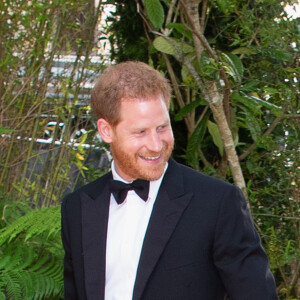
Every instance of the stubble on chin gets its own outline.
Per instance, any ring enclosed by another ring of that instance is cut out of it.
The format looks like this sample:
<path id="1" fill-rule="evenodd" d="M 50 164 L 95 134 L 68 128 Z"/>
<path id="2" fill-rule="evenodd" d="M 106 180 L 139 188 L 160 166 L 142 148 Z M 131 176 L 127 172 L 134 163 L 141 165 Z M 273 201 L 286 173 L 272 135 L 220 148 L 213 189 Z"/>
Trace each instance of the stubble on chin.
<path id="1" fill-rule="evenodd" d="M 158 180 L 162 175 L 164 171 L 166 163 L 166 161 L 164 161 L 164 162 L 159 165 L 160 166 L 152 167 L 148 170 L 144 170 L 144 172 L 140 172 L 139 177 L 137 178 L 150 181 Z"/>

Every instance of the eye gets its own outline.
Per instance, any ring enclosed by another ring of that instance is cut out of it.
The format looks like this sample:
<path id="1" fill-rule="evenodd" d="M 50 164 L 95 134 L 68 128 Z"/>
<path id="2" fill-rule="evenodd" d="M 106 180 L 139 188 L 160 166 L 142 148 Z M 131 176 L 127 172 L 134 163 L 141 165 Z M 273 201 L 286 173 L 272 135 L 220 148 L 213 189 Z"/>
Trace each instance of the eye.
<path id="1" fill-rule="evenodd" d="M 164 131 L 167 127 L 167 125 L 165 124 L 160 126 L 157 128 L 158 133 L 159 132 L 160 132 Z"/>
<path id="2" fill-rule="evenodd" d="M 141 135 L 145 134 L 146 130 L 142 129 L 143 130 L 139 130 L 134 133 L 137 135 Z"/>

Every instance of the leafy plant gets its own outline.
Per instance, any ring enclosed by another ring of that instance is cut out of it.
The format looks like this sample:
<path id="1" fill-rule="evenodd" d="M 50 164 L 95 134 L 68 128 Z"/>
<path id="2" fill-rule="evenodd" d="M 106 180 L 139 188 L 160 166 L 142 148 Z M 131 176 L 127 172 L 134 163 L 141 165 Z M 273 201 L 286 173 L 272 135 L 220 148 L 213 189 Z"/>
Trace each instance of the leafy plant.
<path id="1" fill-rule="evenodd" d="M 60 206 L 53 206 L 40 209 L 35 209 L 20 217 L 0 230 L 0 299 L 20 300 L 27 299 L 62 299 L 63 293 L 63 253 L 60 236 Z"/>

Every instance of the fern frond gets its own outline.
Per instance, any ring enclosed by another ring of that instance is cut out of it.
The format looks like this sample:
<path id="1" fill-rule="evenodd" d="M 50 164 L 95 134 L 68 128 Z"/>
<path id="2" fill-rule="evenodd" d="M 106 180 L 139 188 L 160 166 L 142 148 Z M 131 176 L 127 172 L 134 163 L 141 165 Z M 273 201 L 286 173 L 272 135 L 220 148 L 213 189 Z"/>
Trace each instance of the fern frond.
<path id="1" fill-rule="evenodd" d="M 57 234 L 60 230 L 60 206 L 53 206 L 34 210 L 19 218 L 12 223 L 8 226 L 0 230 L 0 246 L 6 242 L 10 242 L 22 233 L 25 234 L 25 242 L 32 237 L 46 233 L 47 233 L 47 237 Z"/>
<path id="2" fill-rule="evenodd" d="M 18 272 L 17 274 L 14 270 L 10 270 L 5 272 L 0 276 L 2 277 L 4 282 L 6 282 L 5 290 L 1 292 L 6 292 L 7 294 L 8 299 L 14 300 L 18 300 L 22 299 L 21 295 L 22 295 L 21 287 L 19 283 L 19 279 Z"/>
<path id="3" fill-rule="evenodd" d="M 57 300 L 62 296 L 63 286 L 63 266 L 61 253 L 55 257 L 45 251 L 42 255 L 38 256 L 37 253 L 39 249 L 33 247 L 33 244 L 23 244 L 19 243 L 15 243 L 17 247 L 13 249 L 13 243 L 8 245 L 3 252 L 5 259 L 1 258 L 3 267 L 0 270 L 0 287 L 2 286 L 1 292 L 5 292 L 9 295 L 8 299 L 22 300 L 26 299 L 30 300 L 35 299 L 41 299 L 47 296 L 55 296 Z M 9 260 L 5 258 L 9 256 Z"/>
<path id="4" fill-rule="evenodd" d="M 5 255 L 2 253 L 1 252 L 0 261 L 0 270 L 5 268 L 5 267 L 9 262 L 11 258 L 9 255 Z"/>
<path id="5" fill-rule="evenodd" d="M 3 223 L 6 226 L 14 221 L 20 217 L 31 211 L 32 209 L 29 204 L 30 203 L 24 202 L 18 202 L 10 201 L 7 203 L 3 203 L 3 207 L 1 204 L 0 206 L 2 213 L 2 218 Z"/>
<path id="6" fill-rule="evenodd" d="M 16 220 L 5 228 L 0 230 L 0 298 L 12 300 L 53 299 L 62 299 L 63 295 L 63 253 L 60 236 L 60 206 L 55 206 L 32 211 Z"/>
<path id="7" fill-rule="evenodd" d="M 33 262 L 36 257 L 35 253 L 36 252 L 32 251 L 32 247 L 23 247 L 24 251 L 22 256 L 23 256 L 22 268 L 25 269 L 31 266 Z"/>
<path id="8" fill-rule="evenodd" d="M 9 258 L 8 260 L 6 259 L 5 270 L 12 270 L 16 269 L 22 264 L 23 256 L 23 247 L 15 247 L 15 245 L 9 245 L 3 249 L 3 258 Z"/>
<path id="9" fill-rule="evenodd" d="M 35 292 L 30 295 L 28 293 L 29 299 L 40 299 L 47 296 L 47 297 L 54 296 L 62 296 L 62 280 L 61 275 L 58 279 L 54 277 L 47 274 L 39 273 L 34 273 L 34 276 L 31 272 L 30 276 L 34 279 L 34 291 Z M 56 270 L 60 272 L 62 272 L 61 268 L 60 270 Z"/>
<path id="10" fill-rule="evenodd" d="M 0 278 L 0 300 L 5 300 L 6 298 L 4 291 L 4 287 L 5 287 L 4 283 L 1 279 L 1 276 Z M 1 275 L 1 271 L 0 273 Z"/>

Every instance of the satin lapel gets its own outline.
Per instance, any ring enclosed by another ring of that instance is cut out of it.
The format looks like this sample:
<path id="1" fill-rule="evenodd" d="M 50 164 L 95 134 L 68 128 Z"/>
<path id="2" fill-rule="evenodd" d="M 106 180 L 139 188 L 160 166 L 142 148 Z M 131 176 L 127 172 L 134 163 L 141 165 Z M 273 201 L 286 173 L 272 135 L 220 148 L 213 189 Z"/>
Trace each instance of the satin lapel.
<path id="1" fill-rule="evenodd" d="M 192 193 L 184 194 L 183 183 L 180 172 L 175 172 L 173 163 L 169 167 L 172 169 L 167 171 L 155 203 L 144 241 L 136 278 L 135 286 L 134 287 L 133 300 L 139 300 L 141 297 L 147 282 L 157 262 L 177 224 L 183 212 L 192 198 Z M 176 169 L 180 169 L 177 166 Z"/>
<path id="2" fill-rule="evenodd" d="M 90 300 L 103 300 L 105 291 L 105 271 L 106 249 L 106 241 L 109 205 L 110 194 L 106 184 L 101 194 L 95 199 L 84 193 L 81 194 L 82 216 L 82 235 L 83 255 L 84 265 L 85 283 L 87 298 Z"/>

